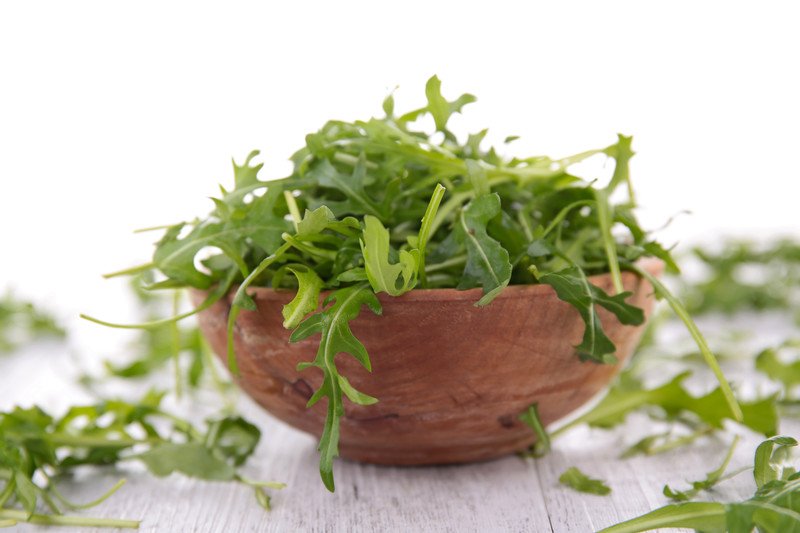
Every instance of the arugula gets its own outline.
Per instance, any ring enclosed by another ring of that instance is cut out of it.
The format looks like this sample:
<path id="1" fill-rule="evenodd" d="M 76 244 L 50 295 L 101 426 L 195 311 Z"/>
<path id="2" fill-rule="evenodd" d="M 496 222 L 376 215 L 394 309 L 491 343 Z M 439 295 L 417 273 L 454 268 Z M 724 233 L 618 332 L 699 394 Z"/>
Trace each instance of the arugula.
<path id="1" fill-rule="evenodd" d="M 682 383 L 691 375 L 689 371 L 682 372 L 664 384 L 648 389 L 630 371 L 626 371 L 605 396 L 594 408 L 557 429 L 550 435 L 555 437 L 578 425 L 585 424 L 596 427 L 607 428 L 622 423 L 628 414 L 646 407 L 656 408 L 669 417 L 675 419 L 680 416 L 691 415 L 701 422 L 713 428 L 723 428 L 725 421 L 732 418 L 720 387 L 702 396 L 696 397 L 687 391 Z M 777 432 L 778 418 L 775 397 L 769 397 L 758 400 L 741 402 L 742 418 L 739 423 L 757 432 L 769 436 L 773 435 Z"/>
<path id="2" fill-rule="evenodd" d="M 111 274 L 128 275 L 151 271 L 158 273 L 151 289 L 179 289 L 190 287 L 209 291 L 206 299 L 197 309 L 137 325 L 122 325 L 84 317 L 109 326 L 153 328 L 169 325 L 209 307 L 238 284 L 228 318 L 228 364 L 235 375 L 238 371 L 233 337 L 238 314 L 258 307 L 247 291 L 250 286 L 289 288 L 298 292 L 283 310 L 284 324 L 297 340 L 319 332 L 323 341 L 313 365 L 323 370 L 325 382 L 313 399 L 328 398 L 328 412 L 321 442 L 321 474 L 327 487 L 333 488 L 332 461 L 337 452 L 338 422 L 343 415 L 342 394 L 359 404 L 375 400 L 352 389 L 334 365 L 334 344 L 368 364 L 367 352 L 345 327 L 363 302 L 377 311 L 376 293 L 398 296 L 416 288 L 481 288 L 483 294 L 475 305 L 488 305 L 508 284 L 551 284 L 559 297 L 573 306 L 585 323 L 584 339 L 577 348 L 579 357 L 595 362 L 614 362 L 615 347 L 604 332 L 596 310 L 603 306 L 625 324 L 642 324 L 643 312 L 627 303 L 621 282 L 621 270 L 636 270 L 637 259 L 655 256 L 676 270 L 668 250 L 656 241 L 637 222 L 629 168 L 633 139 L 620 135 L 614 144 L 557 159 L 544 156 L 508 157 L 485 145 L 486 129 L 460 139 L 448 126 L 452 116 L 476 99 L 467 93 L 451 100 L 442 95 L 440 80 L 434 76 L 425 84 L 426 105 L 402 114 L 396 111 L 392 95 L 383 100 L 384 117 L 348 122 L 333 119 L 305 138 L 305 145 L 292 155 L 293 171 L 284 179 L 261 181 L 253 150 L 241 165 L 234 162 L 233 187 L 221 188 L 207 217 L 166 227 L 149 263 Z M 593 156 L 614 160 L 613 175 L 603 187 L 594 176 L 583 179 L 570 172 L 570 167 Z M 720 383 L 723 397 L 734 420 L 740 418 L 738 404 L 698 331 L 695 338 Z M 588 282 L 589 276 L 609 272 L 616 290 L 610 295 Z M 320 293 L 333 290 L 328 309 L 317 306 Z M 417 121 L 432 118 L 436 132 L 425 131 Z M 656 290 L 680 311 L 663 285 Z M 686 326 L 697 331 L 689 318 Z"/>
<path id="3" fill-rule="evenodd" d="M 336 355 L 343 352 L 352 355 L 366 370 L 371 371 L 371 365 L 368 354 L 362 343 L 351 332 L 349 322 L 358 316 L 363 304 L 376 314 L 381 314 L 381 306 L 374 293 L 370 291 L 366 284 L 335 290 L 325 301 L 323 305 L 332 304 L 321 312 L 306 319 L 295 329 L 291 336 L 291 342 L 297 342 L 318 333 L 322 335 L 315 361 L 299 364 L 298 371 L 313 367 L 319 368 L 323 373 L 324 378 L 322 384 L 308 401 L 308 407 L 312 406 L 325 396 L 328 401 L 327 414 L 319 446 L 320 455 L 320 474 L 325 485 L 330 491 L 334 492 L 333 460 L 338 454 L 339 421 L 344 414 L 343 395 L 353 402 L 360 405 L 370 405 L 376 403 L 377 399 L 356 390 L 337 370 L 335 360 Z"/>
<path id="4" fill-rule="evenodd" d="M 681 491 L 674 490 L 669 485 L 665 485 L 663 489 L 663 494 L 672 500 L 677 501 L 687 501 L 693 499 L 699 492 L 712 489 L 716 484 L 732 476 L 723 476 L 733 457 L 734 452 L 739 441 L 738 434 L 732 442 L 720 466 L 707 474 L 705 480 L 691 482 L 691 488 Z M 740 473 L 736 472 L 733 475 Z"/>
<path id="5" fill-rule="evenodd" d="M 64 330 L 51 315 L 38 308 L 33 303 L 16 298 L 11 292 L 7 292 L 0 300 L 0 354 L 11 352 L 36 339 L 45 337 L 62 338 L 66 335 Z"/>
<path id="6" fill-rule="evenodd" d="M 576 348 L 580 357 L 598 362 L 613 364 L 617 359 L 612 355 L 616 348 L 610 339 L 605 335 L 596 308 L 602 307 L 612 312 L 623 325 L 641 325 L 644 321 L 644 315 L 642 310 L 625 302 L 625 299 L 632 293 L 624 292 L 611 297 L 600 288 L 590 283 L 581 269 L 573 266 L 566 269 L 540 276 L 539 281 L 553 287 L 560 299 L 571 304 L 578 310 L 585 324 L 583 340 Z"/>
<path id="7" fill-rule="evenodd" d="M 525 455 L 536 458 L 545 456 L 551 451 L 551 441 L 550 436 L 547 432 L 545 427 L 540 418 L 538 412 L 538 404 L 532 404 L 526 411 L 519 415 L 519 419 L 533 430 L 536 436 L 536 440 Z"/>
<path id="8" fill-rule="evenodd" d="M 569 467 L 559 478 L 559 482 L 579 492 L 604 496 L 611 493 L 611 489 L 601 480 L 591 478 L 587 476 L 576 467 Z"/>
<path id="9" fill-rule="evenodd" d="M 772 381 L 780 383 L 783 387 L 783 398 L 789 400 L 793 399 L 792 391 L 800 382 L 800 361 L 796 357 L 797 352 L 800 347 L 800 341 L 793 339 L 788 339 L 777 346 L 766 348 L 759 352 L 755 359 L 755 369 L 767 376 Z M 793 353 L 794 357 L 787 361 L 783 359 L 784 352 Z"/>
<path id="10" fill-rule="evenodd" d="M 773 438 L 760 444 L 755 454 L 754 473 L 758 488 L 752 497 L 744 501 L 731 503 L 707 502 L 688 502 L 668 505 L 636 518 L 603 529 L 600 533 L 635 533 L 662 528 L 692 528 L 700 531 L 741 533 L 750 532 L 755 528 L 764 533 L 780 533 L 800 531 L 800 474 L 791 467 L 785 467 L 779 464 L 783 449 L 797 445 L 796 439 L 781 436 Z M 779 447 L 777 454 L 773 449 L 776 443 Z"/>
<path id="11" fill-rule="evenodd" d="M 745 310 L 758 311 L 781 309 L 797 309 L 800 302 L 800 242 L 786 238 L 764 243 L 732 238 L 725 240 L 716 248 L 708 246 L 691 248 L 692 258 L 700 262 L 705 272 L 701 279 L 691 282 L 683 281 L 681 293 L 687 308 L 693 314 L 716 312 L 730 314 Z"/>
<path id="12" fill-rule="evenodd" d="M 73 406 L 61 417 L 54 417 L 38 407 L 24 408 L 18 407 L 0 414 L 0 510 L 0 520 L 56 525 L 136 528 L 140 522 L 133 520 L 102 519 L 63 515 L 63 509 L 82 509 L 99 504 L 125 484 L 123 479 L 96 501 L 85 504 L 70 503 L 57 489 L 56 478 L 83 466 L 104 466 L 138 459 L 155 476 L 164 476 L 176 471 L 194 478 L 215 481 L 232 481 L 242 483 L 253 488 L 261 505 L 268 508 L 269 498 L 264 489 L 282 489 L 282 483 L 252 481 L 242 476 L 238 469 L 254 451 L 261 436 L 258 428 L 240 417 L 229 417 L 207 421 L 205 432 L 200 430 L 188 422 L 162 409 L 160 405 L 162 394 L 150 392 L 136 404 L 117 400 L 107 400 L 91 405 Z M 49 515 L 39 511 L 42 507 L 49 509 Z"/>

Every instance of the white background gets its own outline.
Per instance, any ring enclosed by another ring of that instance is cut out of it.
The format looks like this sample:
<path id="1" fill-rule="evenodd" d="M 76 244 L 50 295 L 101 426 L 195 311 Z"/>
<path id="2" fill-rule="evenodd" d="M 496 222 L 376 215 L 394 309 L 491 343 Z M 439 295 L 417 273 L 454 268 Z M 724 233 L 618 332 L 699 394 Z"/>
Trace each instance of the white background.
<path id="1" fill-rule="evenodd" d="M 113 319 L 127 318 L 125 309 L 113 303 L 123 284 L 101 280 L 100 273 L 148 261 L 155 234 L 133 235 L 132 229 L 178 221 L 207 213 L 217 183 L 230 183 L 230 156 L 240 160 L 253 148 L 261 149 L 267 177 L 288 174 L 287 157 L 328 118 L 357 119 L 380 114 L 380 102 L 395 86 L 399 110 L 424 104 L 424 80 L 437 73 L 449 99 L 468 91 L 480 98 L 456 124 L 460 133 L 490 127 L 495 141 L 513 133 L 522 136 L 510 153 L 560 156 L 613 143 L 617 132 L 635 135 L 633 173 L 646 225 L 654 229 L 678 211 L 689 209 L 695 214 L 681 217 L 662 235 L 667 244 L 739 232 L 763 237 L 800 230 L 796 206 L 798 196 L 800 11 L 793 2 L 416 2 L 190 2 L 25 2 L 0 3 L 0 283 L 74 317 L 79 310 Z"/>

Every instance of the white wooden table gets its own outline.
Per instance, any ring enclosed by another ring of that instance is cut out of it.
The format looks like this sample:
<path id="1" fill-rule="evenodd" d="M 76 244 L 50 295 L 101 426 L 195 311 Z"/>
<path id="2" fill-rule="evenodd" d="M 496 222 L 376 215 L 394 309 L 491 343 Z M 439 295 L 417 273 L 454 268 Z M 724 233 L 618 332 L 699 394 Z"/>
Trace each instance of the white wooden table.
<path id="1" fill-rule="evenodd" d="M 176 475 L 158 480 L 132 464 L 123 473 L 113 469 L 86 472 L 61 487 L 74 501 L 90 501 L 124 476 L 129 482 L 105 503 L 85 513 L 92 516 L 141 520 L 141 532 L 267 532 L 306 531 L 377 532 L 440 531 L 589 532 L 641 514 L 668 502 L 661 492 L 664 483 L 683 489 L 689 480 L 704 479 L 705 473 L 717 467 L 732 436 L 703 438 L 693 446 L 656 456 L 618 459 L 620 451 L 653 430 L 652 422 L 643 416 L 632 416 L 624 427 L 611 431 L 578 427 L 557 440 L 552 454 L 534 461 L 512 456 L 480 464 L 440 467 L 392 468 L 338 461 L 336 467 L 337 493 L 329 494 L 318 478 L 316 440 L 281 423 L 243 397 L 238 401 L 243 415 L 260 426 L 263 434 L 260 446 L 244 471 L 252 479 L 283 481 L 289 486 L 281 491 L 273 491 L 273 510 L 267 513 L 258 506 L 250 489 L 233 484 L 201 482 Z M 59 414 L 71 403 L 93 401 L 75 382 L 75 359 L 62 344 L 43 343 L 0 358 L 0 409 L 36 403 Z M 559 484 L 558 476 L 571 465 L 606 481 L 614 491 L 608 497 L 577 493 Z M 704 496 L 721 501 L 750 497 L 755 487 L 750 473 L 744 472 Z M 760 437 L 739 429 L 743 436 L 729 471 L 752 464 L 752 453 Z M 213 398 L 184 399 L 178 407 L 201 420 Z M 18 531 L 68 530 L 21 525 Z M 797 435 L 798 424 L 783 425 L 782 432 Z"/>

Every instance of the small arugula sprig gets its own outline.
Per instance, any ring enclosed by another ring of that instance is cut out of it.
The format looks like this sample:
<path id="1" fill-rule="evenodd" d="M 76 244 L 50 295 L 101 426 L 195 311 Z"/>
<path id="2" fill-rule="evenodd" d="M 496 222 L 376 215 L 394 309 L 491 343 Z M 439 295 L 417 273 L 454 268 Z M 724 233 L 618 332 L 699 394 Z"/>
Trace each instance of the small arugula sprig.
<path id="1" fill-rule="evenodd" d="M 749 533 L 755 528 L 764 533 L 783 533 L 800 531 L 800 475 L 792 466 L 783 466 L 788 450 L 798 444 L 793 437 L 777 436 L 762 442 L 755 451 L 753 473 L 757 488 L 754 496 L 741 502 L 728 503 L 710 502 L 688 502 L 668 505 L 636 518 L 603 529 L 600 533 L 635 533 L 662 528 L 689 528 L 709 532 Z"/>
<path id="2" fill-rule="evenodd" d="M 23 345 L 36 339 L 46 337 L 62 339 L 66 334 L 62 326 L 58 324 L 54 317 L 33 305 L 33 303 L 17 298 L 9 290 L 0 300 L 0 354 L 11 352 Z"/>
<path id="3" fill-rule="evenodd" d="M 597 311 L 602 306 L 624 324 L 642 324 L 643 311 L 627 303 L 622 281 L 622 270 L 638 272 L 639 258 L 658 257 L 672 270 L 677 270 L 669 252 L 638 224 L 628 164 L 634 153 L 631 138 L 620 134 L 614 144 L 556 160 L 545 156 L 505 157 L 485 145 L 486 129 L 460 140 L 449 128 L 450 118 L 476 99 L 468 93 L 449 101 L 441 93 L 441 81 L 434 75 L 425 86 L 426 105 L 398 115 L 391 95 L 382 103 L 385 116 L 364 121 L 331 121 L 305 138 L 305 145 L 290 158 L 295 166 L 289 177 L 267 182 L 257 178 L 262 165 L 253 163 L 258 151 L 251 152 L 241 165 L 233 162 L 234 184 L 232 189 L 221 188 L 212 212 L 204 219 L 167 226 L 150 262 L 111 275 L 158 271 L 160 279 L 150 289 L 194 288 L 207 291 L 206 299 L 192 311 L 138 325 L 116 324 L 84 317 L 109 326 L 156 328 L 205 310 L 238 284 L 228 318 L 228 364 L 233 373 L 239 372 L 233 343 L 238 315 L 258 308 L 247 292 L 250 286 L 295 288 L 296 296 L 283 310 L 284 322 L 295 340 L 321 333 L 321 344 L 312 366 L 323 372 L 324 379 L 311 404 L 324 397 L 329 403 L 320 449 L 320 474 L 326 486 L 333 490 L 332 461 L 337 452 L 338 430 L 345 396 L 357 404 L 377 401 L 354 390 L 333 363 L 337 350 L 352 354 L 367 368 L 371 367 L 367 351 L 350 333 L 346 323 L 356 317 L 362 302 L 377 310 L 375 294 L 383 292 L 394 298 L 416 288 L 482 288 L 483 295 L 475 304 L 486 307 L 509 284 L 549 283 L 559 297 L 574 307 L 585 324 L 585 334 L 575 353 L 591 363 L 613 363 L 616 348 L 605 333 Z M 665 297 L 690 329 L 720 383 L 726 413 L 738 420 L 742 415 L 731 390 L 697 328 L 676 298 L 651 279 L 659 296 Z M 582 179 L 569 171 L 573 165 L 594 156 L 614 159 L 613 174 L 603 187 L 594 179 Z M 587 281 L 591 275 L 609 272 L 614 288 L 611 295 Z M 417 120 L 424 117 L 433 118 L 434 131 L 424 131 Z M 333 291 L 321 308 L 318 297 L 323 290 Z"/>
<path id="4" fill-rule="evenodd" d="M 737 434 L 732 442 L 720 466 L 707 474 L 705 479 L 691 482 L 691 488 L 682 491 L 672 489 L 669 485 L 665 485 L 663 489 L 663 494 L 674 501 L 688 501 L 692 499 L 700 492 L 709 490 L 719 483 L 738 474 L 741 470 L 725 476 L 725 473 L 733 457 L 737 445 L 739 441 L 739 437 Z"/>
<path id="5" fill-rule="evenodd" d="M 103 496 L 87 504 L 77 504 L 69 501 L 58 491 L 56 478 L 80 467 L 113 465 L 127 461 L 140 461 L 153 474 L 160 477 L 176 472 L 199 479 L 214 481 L 234 481 L 253 487 L 259 504 L 268 509 L 271 501 L 265 489 L 283 488 L 283 483 L 253 481 L 241 475 L 239 469 L 255 449 L 260 438 L 258 427 L 237 416 L 208 420 L 204 431 L 159 407 L 163 394 L 151 392 L 136 404 L 111 399 L 91 405 L 73 406 L 62 417 L 54 417 L 38 407 L 23 408 L 17 407 L 0 415 L 0 520 L 55 525 L 136 528 L 140 522 L 133 520 L 104 519 L 63 515 L 63 509 L 84 509 L 99 504 L 120 488 L 125 480 L 117 483 Z"/>
<path id="6" fill-rule="evenodd" d="M 586 493 L 604 496 L 611 493 L 611 488 L 606 485 L 602 480 L 591 478 L 575 467 L 569 467 L 559 478 L 559 482 L 571 488 L 576 491 Z"/>

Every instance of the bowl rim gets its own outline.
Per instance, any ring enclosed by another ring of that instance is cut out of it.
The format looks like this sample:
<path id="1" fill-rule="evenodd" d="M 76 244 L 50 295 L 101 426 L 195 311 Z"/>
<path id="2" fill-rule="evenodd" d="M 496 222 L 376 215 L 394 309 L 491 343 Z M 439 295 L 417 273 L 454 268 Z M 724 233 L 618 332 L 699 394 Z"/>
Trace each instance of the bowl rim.
<path id="1" fill-rule="evenodd" d="M 449 301 L 466 301 L 475 302 L 479 300 L 483 294 L 481 288 L 476 288 L 461 290 L 454 288 L 435 288 L 431 289 L 413 289 L 399 296 L 392 296 L 385 293 L 377 294 L 380 302 L 392 301 L 419 302 L 432 301 L 440 302 Z M 553 288 L 546 284 L 516 284 L 507 286 L 496 296 L 495 300 L 552 296 Z M 248 293 L 264 300 L 285 300 L 294 294 L 290 289 L 274 289 L 270 287 L 252 286 L 248 288 Z M 663 272 L 665 265 L 662 260 L 652 257 L 646 257 L 636 261 L 637 265 L 655 276 L 660 276 Z M 593 281 L 610 280 L 610 273 L 591 275 L 588 279 Z M 633 276 L 639 277 L 636 273 L 629 271 L 621 271 L 622 277 Z M 233 285 L 229 291 L 229 295 L 236 292 L 238 285 Z M 323 299 L 333 290 L 327 290 L 320 293 Z"/>

